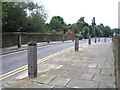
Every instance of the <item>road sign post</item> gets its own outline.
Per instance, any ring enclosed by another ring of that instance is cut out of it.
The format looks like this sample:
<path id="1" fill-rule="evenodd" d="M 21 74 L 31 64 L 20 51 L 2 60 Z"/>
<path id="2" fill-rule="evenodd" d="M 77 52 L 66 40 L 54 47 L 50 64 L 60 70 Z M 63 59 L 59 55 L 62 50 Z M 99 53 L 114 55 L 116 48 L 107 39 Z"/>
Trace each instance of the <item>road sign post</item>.
<path id="1" fill-rule="evenodd" d="M 33 42 L 29 42 L 28 45 L 28 76 L 31 78 L 35 78 L 37 75 L 37 43 L 32 41 Z"/>
<path id="2" fill-rule="evenodd" d="M 78 51 L 79 49 L 79 37 L 77 36 L 75 36 L 75 51 Z"/>

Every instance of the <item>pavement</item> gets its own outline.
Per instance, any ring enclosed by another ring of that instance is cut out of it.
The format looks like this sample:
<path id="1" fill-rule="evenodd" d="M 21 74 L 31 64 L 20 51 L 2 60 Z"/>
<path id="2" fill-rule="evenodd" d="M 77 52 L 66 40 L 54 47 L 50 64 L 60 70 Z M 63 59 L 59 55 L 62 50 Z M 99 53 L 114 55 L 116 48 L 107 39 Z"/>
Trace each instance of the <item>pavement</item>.
<path id="1" fill-rule="evenodd" d="M 23 77 L 16 80 L 7 84 L 8 85 L 3 86 L 3 88 L 48 88 L 49 90 L 59 88 L 64 88 L 77 89 L 84 88 L 82 89 L 92 88 L 96 88 L 94 89 L 101 88 L 112 88 L 116 89 L 115 74 L 114 61 L 112 49 L 112 43 L 110 42 L 101 42 L 97 43 L 92 43 L 91 45 L 85 44 L 80 44 L 79 51 L 75 52 L 74 49 L 74 47 L 64 50 L 64 52 L 54 57 L 53 57 L 39 65 L 38 66 L 38 72 L 37 77 L 33 79 L 27 77 L 27 71 L 23 73 L 22 72 Z"/>

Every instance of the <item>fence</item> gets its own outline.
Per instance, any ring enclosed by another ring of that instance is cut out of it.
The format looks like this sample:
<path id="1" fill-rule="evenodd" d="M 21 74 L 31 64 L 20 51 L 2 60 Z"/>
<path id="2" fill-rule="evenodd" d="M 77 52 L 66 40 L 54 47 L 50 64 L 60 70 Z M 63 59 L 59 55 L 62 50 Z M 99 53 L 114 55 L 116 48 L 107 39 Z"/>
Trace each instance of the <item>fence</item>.
<path id="1" fill-rule="evenodd" d="M 21 44 L 26 44 L 31 41 L 42 42 L 47 42 L 49 38 L 49 41 L 62 41 L 64 40 L 62 39 L 67 40 L 67 36 L 63 34 L 48 34 L 34 33 L 2 33 L 2 47 L 6 47 L 11 46 L 18 45 L 18 39 L 19 35 L 21 38 L 20 42 L 21 40 Z M 63 38 L 64 37 L 66 38 Z"/>

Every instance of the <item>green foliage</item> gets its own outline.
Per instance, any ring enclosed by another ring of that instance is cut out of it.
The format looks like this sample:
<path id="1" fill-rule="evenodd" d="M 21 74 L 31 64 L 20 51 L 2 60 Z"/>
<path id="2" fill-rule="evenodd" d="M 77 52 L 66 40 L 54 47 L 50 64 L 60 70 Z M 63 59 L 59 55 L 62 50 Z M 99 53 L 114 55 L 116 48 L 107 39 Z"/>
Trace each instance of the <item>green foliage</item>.
<path id="1" fill-rule="evenodd" d="M 5 32 L 17 32 L 19 30 L 21 32 L 39 32 L 43 33 L 47 31 L 45 23 L 46 15 L 47 17 L 46 13 L 45 13 L 42 5 L 39 6 L 38 4 L 35 4 L 31 2 L 2 2 L 2 16 L 3 14 L 2 21 L 2 31 Z M 29 11 L 29 16 L 27 12 Z M 19 28 L 22 27 L 21 29 Z"/>
<path id="2" fill-rule="evenodd" d="M 78 26 L 76 25 L 78 24 L 72 24 L 71 28 L 72 26 L 72 29 L 76 32 L 74 33 L 79 33 L 80 31 Z"/>
<path id="3" fill-rule="evenodd" d="M 76 22 L 78 29 L 79 27 L 79 31 L 82 31 L 83 27 L 87 26 L 87 24 L 84 20 L 84 17 L 81 17 L 77 22 L 77 24 Z"/>
<path id="4" fill-rule="evenodd" d="M 74 35 L 78 37 L 79 37 L 80 40 L 84 38 L 83 37 L 82 34 L 77 33 L 77 34 Z"/>
<path id="5" fill-rule="evenodd" d="M 104 36 L 108 37 L 111 36 L 111 30 L 109 26 L 105 26 L 104 30 L 103 34 L 104 32 Z"/>
<path id="6" fill-rule="evenodd" d="M 26 28 L 27 26 L 26 31 L 29 32 L 35 32 L 46 33 L 47 31 L 45 23 L 45 21 L 42 17 L 40 13 L 36 13 L 38 14 L 32 14 L 32 16 L 29 16 L 27 19 L 27 24 Z M 30 31 L 27 31 L 28 30 Z"/>
<path id="7" fill-rule="evenodd" d="M 103 34 L 103 33 L 100 27 L 98 26 L 95 27 L 96 31 L 96 35 L 98 36 L 102 36 Z"/>
<path id="8" fill-rule="evenodd" d="M 90 30 L 89 27 L 86 26 L 84 27 L 82 32 L 85 39 L 88 39 L 89 38 L 89 34 Z"/>
<path id="9" fill-rule="evenodd" d="M 56 30 L 54 29 L 52 29 L 51 33 L 54 34 L 56 34 Z"/>
<path id="10" fill-rule="evenodd" d="M 64 29 L 66 24 L 65 23 L 63 18 L 59 16 L 56 16 L 52 17 L 52 18 L 50 22 L 50 25 L 51 29 Z"/>

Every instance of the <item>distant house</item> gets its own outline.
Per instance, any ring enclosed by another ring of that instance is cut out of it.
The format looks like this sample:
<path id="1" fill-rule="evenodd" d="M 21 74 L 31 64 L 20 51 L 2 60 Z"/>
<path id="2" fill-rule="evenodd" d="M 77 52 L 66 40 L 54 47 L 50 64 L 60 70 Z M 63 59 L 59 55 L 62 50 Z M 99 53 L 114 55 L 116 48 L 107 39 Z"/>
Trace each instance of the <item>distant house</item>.
<path id="1" fill-rule="evenodd" d="M 67 39 L 69 40 L 73 39 L 74 35 L 74 31 L 71 29 L 57 29 L 56 32 L 56 34 L 63 34 L 67 35 Z"/>

